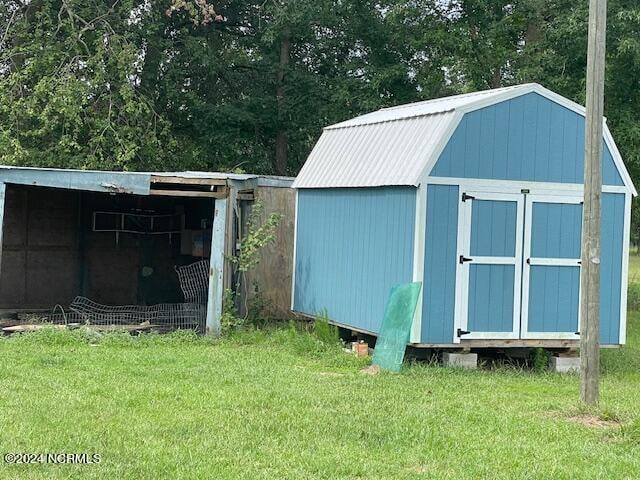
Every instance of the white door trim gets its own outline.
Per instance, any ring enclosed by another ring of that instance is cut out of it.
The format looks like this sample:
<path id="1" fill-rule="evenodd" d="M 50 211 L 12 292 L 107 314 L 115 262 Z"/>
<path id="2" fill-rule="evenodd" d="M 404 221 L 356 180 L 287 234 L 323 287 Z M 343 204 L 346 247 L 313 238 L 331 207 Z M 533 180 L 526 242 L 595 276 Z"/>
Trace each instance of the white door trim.
<path id="1" fill-rule="evenodd" d="M 522 278 L 522 300 L 521 339 L 564 339 L 575 340 L 581 337 L 574 332 L 529 332 L 528 327 L 530 282 L 530 267 L 538 265 L 551 266 L 580 267 L 580 258 L 575 259 L 545 258 L 531 258 L 532 223 L 533 203 L 582 204 L 582 195 L 544 195 L 528 194 L 526 197 L 525 220 L 524 225 L 524 238 Z M 578 331 L 580 331 L 580 310 L 578 305 Z M 578 301 L 580 305 L 581 291 L 579 291 L 579 297 Z"/>
<path id="2" fill-rule="evenodd" d="M 464 331 L 468 330 L 469 273 L 471 263 L 476 264 L 514 265 L 514 280 L 513 317 L 512 330 L 508 332 L 472 332 L 463 335 L 463 339 L 518 339 L 520 324 L 521 277 L 522 247 L 524 204 L 524 197 L 521 192 L 513 193 L 502 193 L 471 190 L 467 190 L 464 185 L 460 185 L 459 196 L 458 241 L 458 258 L 462 257 L 473 258 L 471 262 L 458 262 L 456 272 L 456 287 L 454 337 L 454 342 L 459 343 L 461 339 L 458 334 L 458 330 Z M 515 202 L 517 207 L 516 218 L 515 251 L 514 257 L 490 257 L 474 256 L 470 254 L 472 205 L 474 200 L 506 201 Z M 462 197 L 464 193 L 474 198 L 463 201 Z"/>

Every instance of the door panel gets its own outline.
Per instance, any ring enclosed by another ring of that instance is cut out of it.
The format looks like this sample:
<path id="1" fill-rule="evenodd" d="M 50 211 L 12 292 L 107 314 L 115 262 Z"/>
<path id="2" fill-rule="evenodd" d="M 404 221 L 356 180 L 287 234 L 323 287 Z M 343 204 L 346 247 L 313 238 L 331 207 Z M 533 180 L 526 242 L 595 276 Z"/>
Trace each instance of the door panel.
<path id="1" fill-rule="evenodd" d="M 485 338 L 498 339 L 518 338 L 520 314 L 520 293 L 522 250 L 523 195 L 479 192 L 464 192 L 460 205 L 459 244 L 459 257 L 456 308 L 457 325 L 456 340 Z"/>
<path id="2" fill-rule="evenodd" d="M 514 257 L 516 249 L 516 234 L 517 202 L 511 201 L 481 200 L 476 198 L 472 203 L 470 255 L 475 256 L 504 257 Z"/>
<path id="3" fill-rule="evenodd" d="M 532 332 L 564 332 L 573 333 L 578 331 L 579 296 L 580 284 L 580 267 L 554 266 L 547 266 L 537 265 L 531 267 L 529 271 L 529 306 L 528 310 L 529 316 L 528 329 Z"/>
<path id="4" fill-rule="evenodd" d="M 580 270 L 582 206 L 580 197 L 563 197 L 536 195 L 527 196 L 526 208 L 527 216 L 525 223 L 523 279 L 522 292 L 522 338 L 535 338 L 574 339 L 579 338 Z"/>
<path id="5" fill-rule="evenodd" d="M 515 265 L 495 265 L 471 264 L 469 276 L 469 298 L 467 331 L 476 332 L 513 332 Z"/>

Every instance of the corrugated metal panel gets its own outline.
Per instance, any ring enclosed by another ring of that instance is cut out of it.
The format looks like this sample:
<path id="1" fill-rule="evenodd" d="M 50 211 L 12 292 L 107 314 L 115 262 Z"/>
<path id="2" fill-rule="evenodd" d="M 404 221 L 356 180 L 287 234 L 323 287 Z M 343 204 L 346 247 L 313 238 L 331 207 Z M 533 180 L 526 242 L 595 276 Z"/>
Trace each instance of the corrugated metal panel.
<path id="1" fill-rule="evenodd" d="M 189 171 L 179 172 L 125 172 L 46 168 L 4 166 L 0 165 L 0 182 L 6 183 L 101 192 L 118 192 L 145 195 L 149 194 L 151 177 L 175 177 L 187 179 L 223 179 L 240 182 L 240 187 L 252 181 L 261 186 L 290 187 L 293 181 L 292 177 L 273 176 L 212 172 Z"/>
<path id="2" fill-rule="evenodd" d="M 294 310 L 315 316 L 326 309 L 329 318 L 338 323 L 378 333 L 391 288 L 397 284 L 412 281 L 414 248 L 414 227 L 416 198 L 416 189 L 409 187 L 386 187 L 384 188 L 299 190 L 298 195 L 297 240 L 295 272 Z"/>
<path id="3" fill-rule="evenodd" d="M 452 112 L 437 114 L 384 123 L 379 123 L 357 128 L 326 129 L 293 184 L 293 188 L 352 187 L 363 187 L 405 185 L 417 186 L 421 175 L 427 162 L 456 115 Z"/>

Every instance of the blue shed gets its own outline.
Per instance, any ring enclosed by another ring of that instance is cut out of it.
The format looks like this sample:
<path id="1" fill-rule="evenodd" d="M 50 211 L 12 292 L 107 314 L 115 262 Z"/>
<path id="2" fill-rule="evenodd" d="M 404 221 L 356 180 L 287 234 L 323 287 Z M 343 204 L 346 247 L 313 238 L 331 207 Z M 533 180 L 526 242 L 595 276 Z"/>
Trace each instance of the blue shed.
<path id="1" fill-rule="evenodd" d="M 579 341 L 580 272 L 585 120 L 585 108 L 537 84 L 527 84 L 387 108 L 325 128 L 293 186 L 296 190 L 296 226 L 292 310 L 312 316 L 324 310 L 335 324 L 374 335 L 378 332 L 390 289 L 399 282 L 422 281 L 424 286 L 413 324 L 411 344 L 428 347 L 479 346 L 497 347 L 522 346 L 571 347 Z M 631 200 L 637 193 L 605 121 L 603 163 L 601 286 L 601 344 L 618 345 L 625 344 L 627 277 Z"/>

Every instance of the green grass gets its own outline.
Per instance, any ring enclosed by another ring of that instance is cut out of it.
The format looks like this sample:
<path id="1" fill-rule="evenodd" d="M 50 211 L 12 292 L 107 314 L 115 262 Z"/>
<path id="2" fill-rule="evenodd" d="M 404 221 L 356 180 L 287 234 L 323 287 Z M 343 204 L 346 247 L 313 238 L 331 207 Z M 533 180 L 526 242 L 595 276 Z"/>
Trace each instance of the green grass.
<path id="1" fill-rule="evenodd" d="M 637 478 L 640 471 L 640 315 L 631 315 L 628 347 L 603 353 L 602 406 L 596 414 L 606 419 L 619 419 L 623 425 L 594 429 L 569 420 L 568 415 L 580 412 L 578 377 L 505 368 L 477 371 L 460 371 L 433 365 L 407 365 L 400 374 L 363 375 L 359 372 L 365 362 L 321 342 L 311 335 L 284 328 L 267 332 L 245 332 L 218 342 L 184 335 L 136 337 L 108 336 L 100 338 L 78 332 L 46 331 L 0 340 L 0 452 L 99 452 L 102 461 L 96 465 L 7 465 L 0 462 L 0 478 L 134 478 L 138 479 L 265 478 L 353 478 L 398 479 Z"/>
<path id="2" fill-rule="evenodd" d="M 629 283 L 640 283 L 640 255 L 634 249 L 629 256 Z"/>

